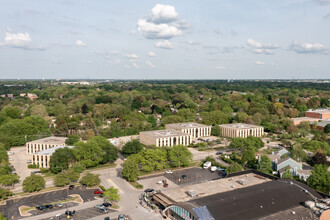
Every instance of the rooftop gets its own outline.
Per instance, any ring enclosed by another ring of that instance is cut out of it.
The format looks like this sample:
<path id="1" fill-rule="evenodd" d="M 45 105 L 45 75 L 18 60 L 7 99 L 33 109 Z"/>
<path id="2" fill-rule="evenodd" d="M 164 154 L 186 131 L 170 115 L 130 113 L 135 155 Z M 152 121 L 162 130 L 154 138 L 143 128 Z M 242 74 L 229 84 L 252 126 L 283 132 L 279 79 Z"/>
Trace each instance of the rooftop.
<path id="1" fill-rule="evenodd" d="M 223 124 L 219 126 L 222 127 L 230 128 L 239 129 L 243 129 L 258 128 L 263 128 L 260 126 L 250 124 L 240 123 L 236 123 L 234 124 Z"/>
<path id="2" fill-rule="evenodd" d="M 193 122 L 188 122 L 184 123 L 177 123 L 164 125 L 167 126 L 171 127 L 184 128 L 194 128 L 207 127 L 211 127 L 207 125 L 206 125 Z"/>
<path id="3" fill-rule="evenodd" d="M 292 121 L 316 121 L 321 120 L 317 118 L 303 117 L 298 117 L 296 118 L 291 118 Z"/>
<path id="4" fill-rule="evenodd" d="M 67 147 L 71 149 L 75 147 L 74 146 L 70 146 L 61 145 L 57 146 L 50 148 L 46 150 L 33 153 L 33 154 L 44 155 L 49 155 L 49 156 L 51 155 L 58 149 Z"/>
<path id="5" fill-rule="evenodd" d="M 190 136 L 190 135 L 177 130 L 169 129 L 165 129 L 167 130 L 160 130 L 150 131 L 140 132 L 140 136 L 142 134 L 150 136 L 157 138 L 169 137 L 178 136 Z"/>
<path id="6" fill-rule="evenodd" d="M 27 143 L 45 144 L 60 145 L 61 145 L 65 144 L 65 140 L 68 138 L 64 137 L 56 137 L 52 136 L 50 137 L 49 137 L 41 139 L 35 140 Z"/>
<path id="7" fill-rule="evenodd" d="M 314 110 L 310 109 L 306 112 L 318 113 L 321 114 L 330 113 L 330 109 L 316 109 Z"/>
<path id="8" fill-rule="evenodd" d="M 321 120 L 320 120 L 317 122 L 317 126 L 322 127 L 324 127 L 328 124 L 330 124 L 330 119 L 323 119 Z M 310 124 L 313 124 L 315 122 L 310 122 Z"/>

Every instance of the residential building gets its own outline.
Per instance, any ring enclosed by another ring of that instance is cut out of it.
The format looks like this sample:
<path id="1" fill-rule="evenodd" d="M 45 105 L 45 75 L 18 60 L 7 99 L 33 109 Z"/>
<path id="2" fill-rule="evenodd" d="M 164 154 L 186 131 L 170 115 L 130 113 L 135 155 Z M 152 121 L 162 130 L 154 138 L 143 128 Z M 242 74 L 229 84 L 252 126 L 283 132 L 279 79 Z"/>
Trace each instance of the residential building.
<path id="1" fill-rule="evenodd" d="M 32 160 L 31 160 L 33 164 L 35 164 L 39 165 L 40 168 L 50 168 L 49 163 L 51 155 L 58 149 L 66 147 L 70 148 L 74 148 L 74 146 L 71 146 L 59 145 L 54 147 L 53 147 L 46 150 L 40 151 L 33 153 L 32 154 Z"/>
<path id="2" fill-rule="evenodd" d="M 249 136 L 259 137 L 263 136 L 264 132 L 264 128 L 262 126 L 258 126 L 249 124 L 241 123 L 237 123 L 233 124 L 225 124 L 219 125 L 221 130 L 221 135 L 225 137 L 235 138 L 240 137 L 245 138 Z"/>
<path id="3" fill-rule="evenodd" d="M 171 129 L 167 129 L 165 130 L 160 130 L 150 131 L 140 132 L 139 136 L 140 140 L 141 143 L 146 145 L 165 146 L 170 147 L 176 145 L 184 145 L 186 146 L 192 143 L 192 137 L 190 134 L 184 133 L 180 131 Z"/>
<path id="4" fill-rule="evenodd" d="M 322 119 L 330 119 L 330 109 L 317 109 L 315 110 L 309 110 L 306 112 L 305 113 L 305 117 L 315 118 Z"/>
<path id="5" fill-rule="evenodd" d="M 52 148 L 56 146 L 64 146 L 65 144 L 66 137 L 57 137 L 51 136 L 53 137 L 49 137 L 29 142 L 26 143 L 26 150 L 27 154 L 32 154 L 36 152 L 43 151 Z"/>
<path id="6" fill-rule="evenodd" d="M 35 94 L 29 93 L 27 93 L 28 98 L 32 101 L 39 99 L 37 98 L 39 97 Z"/>
<path id="7" fill-rule="evenodd" d="M 167 129 L 172 129 L 180 131 L 184 133 L 190 134 L 193 138 L 206 137 L 211 135 L 211 130 L 212 126 L 205 125 L 192 122 L 186 122 L 188 123 L 184 123 L 166 124 L 165 127 Z"/>

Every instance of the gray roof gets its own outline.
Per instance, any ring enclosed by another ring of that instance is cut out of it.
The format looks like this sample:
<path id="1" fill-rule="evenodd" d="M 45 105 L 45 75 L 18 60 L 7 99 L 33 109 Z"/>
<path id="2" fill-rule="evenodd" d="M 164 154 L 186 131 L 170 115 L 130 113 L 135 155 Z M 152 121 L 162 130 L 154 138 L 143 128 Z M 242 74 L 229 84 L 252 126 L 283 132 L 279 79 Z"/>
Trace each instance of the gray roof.
<path id="1" fill-rule="evenodd" d="M 185 123 L 180 123 L 166 124 L 165 127 L 178 128 L 176 129 L 192 128 L 210 127 L 212 126 L 197 123 L 193 122 L 187 122 Z"/>
<path id="2" fill-rule="evenodd" d="M 261 126 L 253 125 L 251 124 L 239 123 L 236 123 L 232 124 L 221 124 L 220 127 L 223 127 L 235 129 L 244 129 L 259 128 L 264 128 Z"/>
<path id="3" fill-rule="evenodd" d="M 184 133 L 180 131 L 172 129 L 167 129 L 165 130 L 158 130 L 150 131 L 140 132 L 140 136 L 142 134 L 150 136 L 156 138 L 172 137 L 181 136 L 190 136 L 190 134 Z"/>
<path id="4" fill-rule="evenodd" d="M 50 137 L 44 138 L 36 140 L 29 142 L 27 143 L 43 144 L 62 145 L 66 144 L 65 143 L 65 140 L 68 138 L 64 137 L 58 137 L 52 136 Z"/>
<path id="5" fill-rule="evenodd" d="M 67 146 L 63 145 L 60 145 L 53 147 L 46 150 L 41 151 L 33 153 L 33 154 L 42 155 L 48 155 L 50 156 L 58 149 L 67 147 L 71 149 L 75 147 L 73 146 Z"/>

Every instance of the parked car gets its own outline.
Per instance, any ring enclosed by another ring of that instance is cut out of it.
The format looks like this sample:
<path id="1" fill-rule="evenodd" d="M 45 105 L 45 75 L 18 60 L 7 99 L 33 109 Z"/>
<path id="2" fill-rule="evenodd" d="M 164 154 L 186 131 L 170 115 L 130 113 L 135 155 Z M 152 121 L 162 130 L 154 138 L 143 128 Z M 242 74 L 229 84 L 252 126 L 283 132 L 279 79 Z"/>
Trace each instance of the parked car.
<path id="1" fill-rule="evenodd" d="M 118 216 L 118 220 L 125 220 L 125 215 L 123 214 L 121 214 Z"/>
<path id="2" fill-rule="evenodd" d="M 108 213 L 108 209 L 104 208 L 100 208 L 99 207 L 98 212 L 104 213 Z"/>
<path id="3" fill-rule="evenodd" d="M 88 186 L 86 184 L 82 184 L 82 188 L 86 188 Z"/>
<path id="4" fill-rule="evenodd" d="M 9 158 L 8 161 L 13 161 L 13 159 L 11 158 Z"/>
<path id="5" fill-rule="evenodd" d="M 224 153 L 219 151 L 215 153 L 217 154 L 215 155 L 222 155 Z"/>
<path id="6" fill-rule="evenodd" d="M 94 191 L 94 194 L 102 194 L 103 192 L 104 191 L 98 189 Z"/>
<path id="7" fill-rule="evenodd" d="M 31 174 L 42 174 L 42 172 L 40 171 L 32 171 Z"/>
<path id="8" fill-rule="evenodd" d="M 208 161 L 204 163 L 203 167 L 204 169 L 208 169 L 211 165 L 211 163 L 212 162 Z"/>
<path id="9" fill-rule="evenodd" d="M 187 177 L 188 176 L 184 174 L 183 176 L 182 174 L 182 179 L 186 179 Z"/>
<path id="10" fill-rule="evenodd" d="M 104 220 L 110 220 L 110 217 L 105 217 Z"/>
<path id="11" fill-rule="evenodd" d="M 69 211 L 68 209 L 65 213 L 65 215 L 69 216 L 73 216 L 75 214 L 75 210 Z"/>
<path id="12" fill-rule="evenodd" d="M 98 208 L 104 208 L 106 207 L 102 205 L 104 204 L 97 204 L 93 207 Z"/>
<path id="13" fill-rule="evenodd" d="M 213 172 L 217 170 L 217 167 L 215 166 L 211 166 L 211 169 L 209 169 Z"/>
<path id="14" fill-rule="evenodd" d="M 69 187 L 69 191 L 70 190 L 74 189 L 75 186 L 74 185 L 70 185 Z"/>
<path id="15" fill-rule="evenodd" d="M 144 192 L 149 193 L 149 192 L 153 192 L 155 190 L 153 189 L 148 189 L 144 190 Z"/>
<path id="16" fill-rule="evenodd" d="M 102 205 L 105 207 L 111 207 L 112 205 L 112 204 L 108 202 L 104 202 Z"/>
<path id="17" fill-rule="evenodd" d="M 61 203 L 55 203 L 54 206 L 58 208 L 60 208 L 64 205 Z"/>
<path id="18" fill-rule="evenodd" d="M 12 152 L 8 152 L 8 155 L 14 155 L 14 153 Z"/>
<path id="19" fill-rule="evenodd" d="M 171 170 L 166 170 L 165 172 L 169 174 L 172 174 L 174 172 Z"/>
<path id="20" fill-rule="evenodd" d="M 47 204 L 44 206 L 48 209 L 52 209 L 53 207 L 53 205 L 51 204 Z"/>
<path id="21" fill-rule="evenodd" d="M 27 164 L 31 164 L 32 162 L 33 161 L 29 160 L 28 159 Z"/>
<path id="22" fill-rule="evenodd" d="M 46 210 L 47 208 L 47 207 L 43 205 L 38 205 L 40 206 L 36 206 L 36 209 L 42 211 Z"/>
<path id="23" fill-rule="evenodd" d="M 166 188 L 170 185 L 166 183 L 162 186 Z"/>

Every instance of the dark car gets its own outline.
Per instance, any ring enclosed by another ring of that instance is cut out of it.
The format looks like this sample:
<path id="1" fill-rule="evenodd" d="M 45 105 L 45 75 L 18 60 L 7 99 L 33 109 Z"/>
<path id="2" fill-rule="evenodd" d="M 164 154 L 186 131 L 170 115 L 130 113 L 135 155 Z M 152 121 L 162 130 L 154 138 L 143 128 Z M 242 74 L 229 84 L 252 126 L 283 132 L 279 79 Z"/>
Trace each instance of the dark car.
<path id="1" fill-rule="evenodd" d="M 69 210 L 65 212 L 65 215 L 69 216 L 73 216 L 75 214 L 75 210 L 71 211 L 69 211 Z"/>
<path id="2" fill-rule="evenodd" d="M 103 192 L 104 191 L 98 189 L 94 191 L 94 194 L 102 194 Z"/>
<path id="3" fill-rule="evenodd" d="M 111 207 L 113 205 L 111 203 L 105 202 L 102 204 L 104 207 Z"/>
<path id="4" fill-rule="evenodd" d="M 220 155 L 224 153 L 222 152 L 218 151 L 220 152 L 216 152 L 216 155 Z"/>
<path id="5" fill-rule="evenodd" d="M 75 186 L 74 185 L 70 185 L 69 187 L 69 191 L 70 190 L 74 189 Z"/>
<path id="6" fill-rule="evenodd" d="M 183 176 L 182 174 L 182 179 L 186 179 L 187 177 L 188 176 L 184 174 Z"/>
<path id="7" fill-rule="evenodd" d="M 100 208 L 99 207 L 98 212 L 104 213 L 108 213 L 108 209 L 104 208 Z"/>
<path id="8" fill-rule="evenodd" d="M 40 205 L 36 207 L 36 209 L 42 211 L 47 210 L 47 207 L 43 205 Z"/>
<path id="9" fill-rule="evenodd" d="M 86 188 L 88 186 L 86 184 L 82 184 L 82 188 Z"/>
<path id="10" fill-rule="evenodd" d="M 48 209 L 52 209 L 53 207 L 53 205 L 51 204 L 47 204 L 44 206 Z"/>
<path id="11" fill-rule="evenodd" d="M 123 214 L 121 214 L 118 216 L 118 220 L 125 220 L 125 215 Z"/>
<path id="12" fill-rule="evenodd" d="M 104 220 L 110 220 L 110 217 L 105 217 Z"/>
<path id="13" fill-rule="evenodd" d="M 149 193 L 149 192 L 153 192 L 155 190 L 153 189 L 148 189 L 144 190 L 144 192 Z"/>

